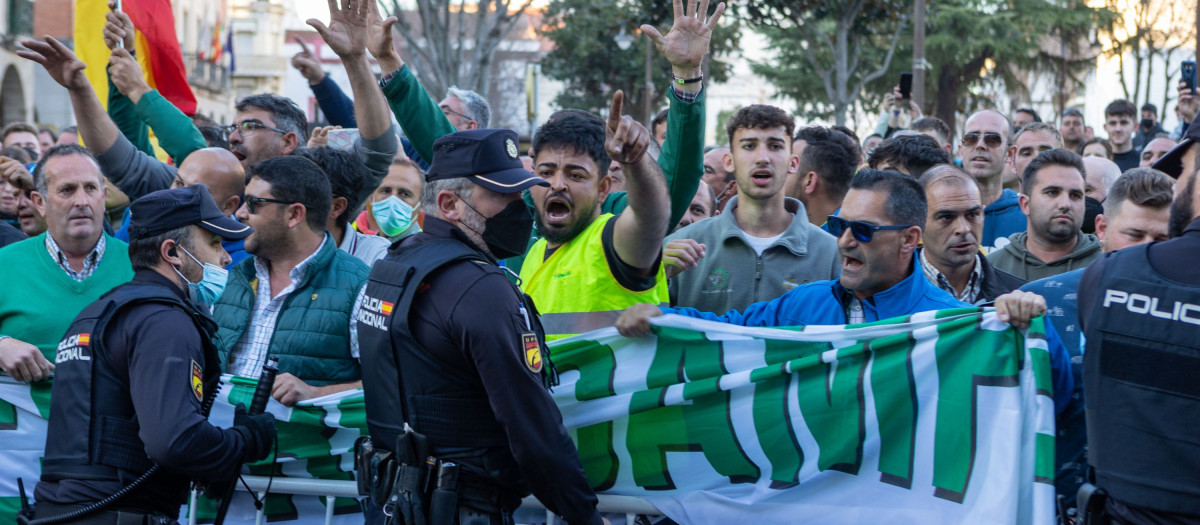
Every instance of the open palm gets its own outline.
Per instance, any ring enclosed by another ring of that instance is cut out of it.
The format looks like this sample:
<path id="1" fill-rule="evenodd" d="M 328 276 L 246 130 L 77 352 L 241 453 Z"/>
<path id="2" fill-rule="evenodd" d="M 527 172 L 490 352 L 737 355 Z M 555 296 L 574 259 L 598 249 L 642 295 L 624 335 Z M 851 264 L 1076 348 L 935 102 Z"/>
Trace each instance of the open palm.
<path id="1" fill-rule="evenodd" d="M 369 4 L 375 0 L 342 0 L 339 8 L 337 0 L 328 0 L 330 12 L 330 22 L 328 26 L 316 19 L 310 19 L 306 22 L 319 32 L 328 46 L 342 58 L 360 56 L 365 53 L 368 31 L 368 14 L 370 10 Z"/>
<path id="2" fill-rule="evenodd" d="M 644 25 L 640 28 L 654 41 L 658 50 L 676 68 L 699 69 L 704 57 L 708 52 L 712 34 L 725 8 L 724 2 L 719 3 L 713 14 L 706 22 L 704 18 L 709 6 L 709 0 L 687 0 L 688 8 L 685 13 L 684 0 L 674 0 L 674 23 L 665 37 L 654 26 Z"/>

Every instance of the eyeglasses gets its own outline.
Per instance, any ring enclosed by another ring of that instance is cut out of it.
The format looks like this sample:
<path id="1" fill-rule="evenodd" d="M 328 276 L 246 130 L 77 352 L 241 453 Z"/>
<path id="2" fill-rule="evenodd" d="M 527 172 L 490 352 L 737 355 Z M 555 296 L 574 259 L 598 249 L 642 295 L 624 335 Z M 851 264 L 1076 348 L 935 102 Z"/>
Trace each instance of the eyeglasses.
<path id="1" fill-rule="evenodd" d="M 235 131 L 240 131 L 243 136 L 251 135 L 253 132 L 259 129 L 266 129 L 283 134 L 287 133 L 286 131 L 265 125 L 257 121 L 250 120 L 237 124 L 233 124 L 223 128 L 227 137 Z"/>
<path id="2" fill-rule="evenodd" d="M 467 121 L 476 122 L 475 118 L 469 116 L 453 110 L 445 106 L 441 106 L 440 108 L 445 116 L 449 117 L 449 113 L 455 115 Z"/>
<path id="3" fill-rule="evenodd" d="M 289 205 L 298 203 L 295 201 L 291 201 L 276 199 L 258 197 L 247 195 L 244 197 L 247 208 L 250 213 L 257 213 L 257 207 L 265 203 L 273 203 Z"/>
<path id="4" fill-rule="evenodd" d="M 911 225 L 898 225 L 880 226 L 858 221 L 849 221 L 834 215 L 827 216 L 827 223 L 830 233 L 839 239 L 848 228 L 856 240 L 863 243 L 870 243 L 876 231 L 881 231 L 902 230 L 911 227 Z"/>
<path id="5" fill-rule="evenodd" d="M 1001 146 L 1004 141 L 1004 137 L 998 133 L 992 132 L 983 133 L 975 132 L 968 132 L 962 138 L 962 145 L 966 147 L 974 147 L 979 141 L 981 137 L 988 148 L 995 148 Z"/>

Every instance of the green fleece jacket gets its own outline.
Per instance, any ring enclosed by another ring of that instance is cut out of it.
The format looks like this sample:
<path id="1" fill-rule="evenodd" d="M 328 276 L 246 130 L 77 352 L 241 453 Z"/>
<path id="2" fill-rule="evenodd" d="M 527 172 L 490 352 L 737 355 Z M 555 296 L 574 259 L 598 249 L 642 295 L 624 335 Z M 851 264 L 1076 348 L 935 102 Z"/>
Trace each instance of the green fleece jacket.
<path id="1" fill-rule="evenodd" d="M 1075 248 L 1069 255 L 1050 262 L 1043 261 L 1026 249 L 1027 232 L 1020 232 L 1008 236 L 1008 244 L 991 252 L 988 256 L 988 261 L 997 268 L 1029 282 L 1065 273 L 1074 270 L 1083 268 L 1103 256 L 1099 241 L 1095 235 L 1081 233 Z"/>

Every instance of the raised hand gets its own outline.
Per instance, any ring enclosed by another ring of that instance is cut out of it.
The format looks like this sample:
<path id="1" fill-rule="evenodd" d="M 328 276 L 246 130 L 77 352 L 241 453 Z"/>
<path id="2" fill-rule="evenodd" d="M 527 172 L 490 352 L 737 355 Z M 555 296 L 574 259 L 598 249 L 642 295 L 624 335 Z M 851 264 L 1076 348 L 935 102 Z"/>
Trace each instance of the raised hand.
<path id="1" fill-rule="evenodd" d="M 291 63 L 311 85 L 315 85 L 325 78 L 325 74 L 319 62 L 309 49 L 306 44 L 299 36 L 293 38 L 301 47 L 303 50 L 292 57 Z"/>
<path id="2" fill-rule="evenodd" d="M 338 5 L 338 0 L 327 0 L 330 13 L 330 22 L 328 26 L 316 19 L 309 19 L 306 23 L 314 28 L 322 37 L 328 46 L 345 61 L 348 58 L 357 58 L 365 56 L 368 30 L 368 16 L 371 10 L 370 5 L 376 0 L 341 0 L 341 6 Z"/>
<path id="3" fill-rule="evenodd" d="M 1188 89 L 1185 81 L 1179 81 L 1177 87 L 1178 98 L 1177 103 L 1179 110 L 1181 119 L 1185 122 L 1191 122 L 1195 117 L 1198 111 L 1200 104 L 1198 100 L 1196 89 Z"/>
<path id="4" fill-rule="evenodd" d="M 368 15 L 367 49 L 377 61 L 387 58 L 395 57 L 398 61 L 398 57 L 393 44 L 393 25 L 398 21 L 394 15 L 383 20 L 379 11 L 378 2 L 371 0 Z"/>
<path id="5" fill-rule="evenodd" d="M 646 128 L 631 117 L 622 115 L 622 109 L 624 96 L 623 91 L 618 90 L 614 95 L 611 103 L 606 128 L 606 134 L 605 147 L 611 159 L 623 164 L 635 164 L 643 158 L 649 146 L 650 134 Z"/>
<path id="6" fill-rule="evenodd" d="M 662 263 L 667 279 L 672 278 L 687 270 L 696 269 L 700 260 L 705 256 L 706 246 L 692 239 L 678 239 L 669 242 L 665 245 L 662 258 Z"/>
<path id="7" fill-rule="evenodd" d="M 327 126 L 323 127 L 318 127 L 314 129 L 310 136 L 307 146 L 309 148 L 325 147 L 328 146 L 329 137 L 328 136 L 329 131 L 336 129 L 342 129 L 342 126 Z"/>
<path id="8" fill-rule="evenodd" d="M 132 51 L 135 46 L 135 31 L 133 23 L 126 13 L 118 9 L 114 1 L 111 0 L 107 3 L 110 10 L 105 16 L 106 22 L 103 31 L 105 45 L 111 50 L 116 48 L 119 42 L 126 49 Z"/>
<path id="9" fill-rule="evenodd" d="M 114 50 L 110 56 L 109 67 L 109 74 L 113 83 L 119 91 L 136 104 L 145 93 L 149 92 L 151 88 L 146 82 L 141 68 L 136 60 L 126 48 L 119 48 Z"/>
<path id="10" fill-rule="evenodd" d="M 0 155 L 0 183 L 6 182 L 25 191 L 31 191 L 36 189 L 32 176 L 22 163 L 14 159 Z"/>
<path id="11" fill-rule="evenodd" d="M 642 31 L 653 40 L 660 53 L 670 61 L 678 76 L 683 73 L 699 76 L 703 59 L 708 53 L 712 34 L 725 8 L 724 1 L 718 4 L 713 14 L 706 23 L 705 18 L 711 0 L 674 0 L 674 23 L 665 38 L 655 27 L 648 25 L 641 25 Z M 688 2 L 688 9 L 685 14 L 684 1 Z"/>
<path id="12" fill-rule="evenodd" d="M 58 84 L 72 91 L 86 89 L 91 89 L 84 71 L 87 65 L 76 56 L 70 49 L 53 37 L 46 36 L 41 40 L 27 40 L 20 42 L 26 49 L 18 50 L 17 54 L 23 58 L 39 63 Z"/>

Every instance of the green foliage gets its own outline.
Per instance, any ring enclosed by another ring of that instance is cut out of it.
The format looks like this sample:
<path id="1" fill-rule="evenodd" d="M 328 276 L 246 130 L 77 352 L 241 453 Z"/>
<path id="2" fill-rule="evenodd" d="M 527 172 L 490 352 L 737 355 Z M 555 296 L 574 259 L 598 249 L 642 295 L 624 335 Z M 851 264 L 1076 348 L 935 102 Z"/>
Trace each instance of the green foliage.
<path id="1" fill-rule="evenodd" d="M 626 93 L 625 112 L 644 122 L 648 118 L 643 114 L 644 98 L 646 45 L 654 45 L 637 30 L 641 24 L 651 24 L 665 34 L 672 22 L 672 0 L 638 0 L 627 3 L 584 0 L 551 0 L 547 7 L 541 33 L 554 43 L 555 48 L 541 60 L 542 72 L 548 76 L 566 83 L 565 90 L 554 99 L 556 106 L 599 112 L 607 109 L 613 93 L 619 89 Z M 729 76 L 732 67 L 721 59 L 737 47 L 738 25 L 729 17 L 723 17 L 712 39 L 705 82 L 725 82 Z M 652 106 L 656 110 L 665 103 L 665 93 L 672 79 L 670 63 L 654 49 L 651 69 L 653 89 Z M 623 27 L 635 40 L 628 50 L 621 50 L 613 40 Z"/>
<path id="2" fill-rule="evenodd" d="M 722 146 L 728 146 L 729 142 L 729 139 L 726 127 L 729 121 L 736 112 L 734 109 L 723 109 L 718 112 L 716 120 L 714 124 L 716 126 L 715 133 L 716 140 L 714 144 Z"/>

